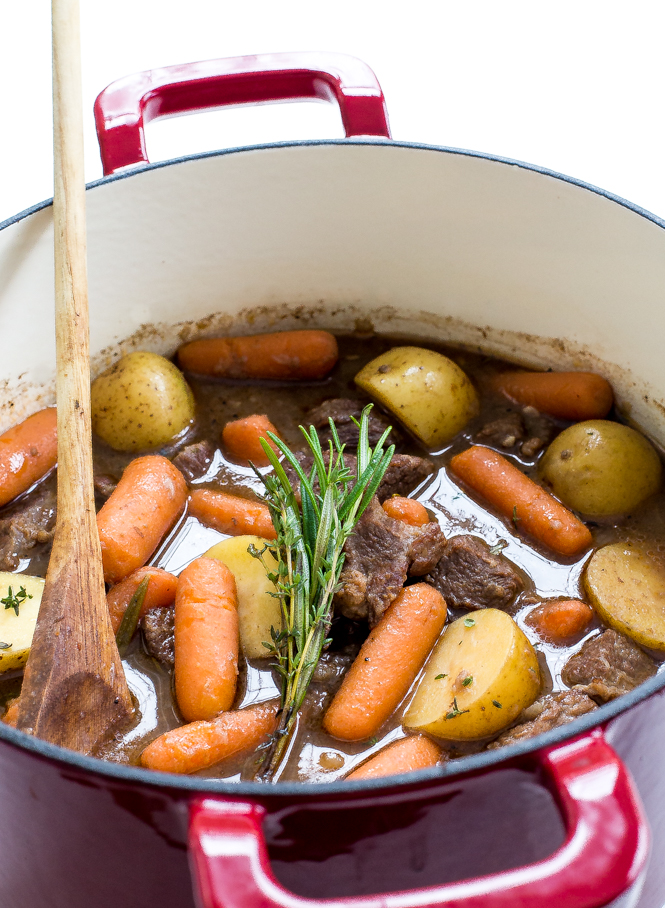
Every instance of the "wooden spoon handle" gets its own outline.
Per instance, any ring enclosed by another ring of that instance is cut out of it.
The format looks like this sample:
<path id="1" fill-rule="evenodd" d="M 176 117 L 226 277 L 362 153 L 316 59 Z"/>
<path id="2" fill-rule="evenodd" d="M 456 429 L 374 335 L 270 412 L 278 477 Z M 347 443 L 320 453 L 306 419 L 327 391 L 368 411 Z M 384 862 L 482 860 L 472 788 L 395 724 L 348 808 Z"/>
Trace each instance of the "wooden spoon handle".
<path id="1" fill-rule="evenodd" d="M 52 0 L 53 46 L 55 292 L 57 383 L 58 477 L 56 532 L 39 615 L 20 699 L 19 728 L 66 747 L 89 753 L 120 722 L 132 714 L 132 704 L 108 615 L 94 503 L 91 422 L 83 131 L 78 0 Z"/>

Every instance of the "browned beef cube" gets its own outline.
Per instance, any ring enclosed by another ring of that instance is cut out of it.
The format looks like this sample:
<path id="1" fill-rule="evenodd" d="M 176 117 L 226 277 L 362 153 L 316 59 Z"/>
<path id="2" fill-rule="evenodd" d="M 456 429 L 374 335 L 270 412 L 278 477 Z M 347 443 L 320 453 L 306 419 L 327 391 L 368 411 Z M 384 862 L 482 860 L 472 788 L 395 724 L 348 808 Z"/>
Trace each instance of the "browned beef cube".
<path id="1" fill-rule="evenodd" d="M 359 432 L 353 418 L 359 421 L 365 404 L 361 401 L 342 398 L 334 398 L 324 402 L 310 411 L 307 415 L 305 422 L 306 429 L 312 424 L 317 430 L 322 443 L 332 437 L 328 419 L 333 419 L 340 440 L 349 450 L 354 451 L 358 445 Z M 369 442 L 371 446 L 375 446 L 385 431 L 391 424 L 385 416 L 374 406 L 370 412 L 369 419 Z M 396 443 L 399 439 L 399 433 L 394 427 L 386 444 Z"/>
<path id="2" fill-rule="evenodd" d="M 524 422 L 519 413 L 515 412 L 508 413 L 490 422 L 477 432 L 475 437 L 478 442 L 504 448 L 510 448 L 526 438 Z"/>
<path id="3" fill-rule="evenodd" d="M 345 545 L 345 562 L 340 579 L 341 587 L 335 596 L 335 605 L 345 616 L 357 620 L 368 620 L 371 626 L 375 625 L 401 590 L 408 575 L 421 576 L 431 570 L 439 560 L 446 543 L 438 523 L 431 522 L 421 527 L 412 527 L 387 515 L 375 496 Z"/>
<path id="4" fill-rule="evenodd" d="M 488 745 L 488 749 L 495 749 L 529 739 L 552 729 L 565 725 L 597 708 L 596 704 L 585 694 L 578 690 L 571 690 L 544 695 L 523 711 L 519 718 L 519 724 L 501 734 L 495 741 Z"/>
<path id="5" fill-rule="evenodd" d="M 574 688 L 601 702 L 609 701 L 630 691 L 656 673 L 656 664 L 634 641 L 611 628 L 585 642 L 581 649 L 566 662 L 561 674 L 563 682 L 569 687 Z"/>
<path id="6" fill-rule="evenodd" d="M 162 663 L 171 667 L 175 665 L 174 636 L 174 629 L 175 609 L 173 605 L 168 607 L 149 610 L 142 620 L 141 625 L 143 631 L 145 644 L 149 654 Z"/>
<path id="7" fill-rule="evenodd" d="M 189 483 L 204 476 L 213 460 L 214 450 L 209 441 L 202 441 L 197 443 L 187 446 L 173 459 L 173 463 L 181 472 Z"/>
<path id="8" fill-rule="evenodd" d="M 500 554 L 493 554 L 486 542 L 476 536 L 462 535 L 449 540 L 439 562 L 425 579 L 441 592 L 450 607 L 474 609 L 508 607 L 523 588 L 522 578 L 510 561 Z"/>
<path id="9" fill-rule="evenodd" d="M 102 502 L 107 500 L 116 488 L 118 481 L 115 477 L 107 474 L 94 474 L 94 490 L 96 495 Z"/>
<path id="10" fill-rule="evenodd" d="M 36 489 L 27 499 L 9 508 L 6 516 L 0 520 L 0 570 L 11 571 L 17 568 L 21 559 L 27 556 L 37 544 L 45 544 L 52 540 L 56 511 L 56 491 L 49 486 Z"/>

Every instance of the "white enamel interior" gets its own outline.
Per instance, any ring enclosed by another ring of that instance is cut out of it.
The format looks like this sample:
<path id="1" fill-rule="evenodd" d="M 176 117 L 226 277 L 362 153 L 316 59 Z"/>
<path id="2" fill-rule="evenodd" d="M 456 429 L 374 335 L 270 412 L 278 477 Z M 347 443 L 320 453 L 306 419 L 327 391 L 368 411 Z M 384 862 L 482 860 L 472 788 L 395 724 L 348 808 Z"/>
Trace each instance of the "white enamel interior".
<path id="1" fill-rule="evenodd" d="M 625 412 L 665 443 L 665 359 L 661 350 L 665 313 L 665 230 L 641 215 L 590 190 L 514 165 L 437 150 L 371 143 L 271 147 L 191 160 L 142 172 L 88 190 L 88 246 L 92 351 L 96 371 L 131 346 L 168 352 L 193 334 L 236 333 L 311 324 L 342 330 L 371 321 L 375 329 L 467 344 L 535 365 L 597 369 L 611 379 Z M 54 370 L 51 209 L 46 208 L 0 230 L 0 336 L 1 340 L 0 431 L 52 399 Z"/>

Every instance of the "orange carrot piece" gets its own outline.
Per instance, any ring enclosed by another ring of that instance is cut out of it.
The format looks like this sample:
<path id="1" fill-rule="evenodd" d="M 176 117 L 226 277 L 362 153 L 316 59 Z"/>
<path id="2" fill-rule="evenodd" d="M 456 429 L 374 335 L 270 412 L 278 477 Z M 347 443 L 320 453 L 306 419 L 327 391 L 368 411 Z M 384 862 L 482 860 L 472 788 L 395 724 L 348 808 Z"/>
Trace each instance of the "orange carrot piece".
<path id="1" fill-rule="evenodd" d="M 581 635 L 588 627 L 593 617 L 593 609 L 584 601 L 574 600 L 555 600 L 544 603 L 530 612 L 526 619 L 526 623 L 534 629 L 543 640 L 558 645 L 564 645 L 572 639 Z"/>
<path id="2" fill-rule="evenodd" d="M 0 507 L 4 505 L 26 490 L 56 465 L 57 457 L 57 441 L 56 408 L 46 408 L 32 415 L 0 436 Z"/>
<path id="3" fill-rule="evenodd" d="M 276 537 L 268 506 L 259 502 L 252 501 L 222 492 L 203 489 L 194 491 L 190 497 L 188 513 L 196 518 L 203 524 L 229 535 L 256 535 L 273 541 Z"/>
<path id="4" fill-rule="evenodd" d="M 232 707 L 235 694 L 238 671 L 239 635 L 236 582 L 233 575 L 227 566 L 218 560 L 202 557 L 193 562 L 179 575 L 175 603 L 175 691 L 179 708 L 186 721 L 209 720 Z"/>
<path id="5" fill-rule="evenodd" d="M 261 445 L 260 439 L 264 438 L 275 452 L 279 453 L 278 449 L 274 443 L 267 438 L 268 431 L 279 437 L 278 432 L 266 415 L 253 415 L 226 423 L 222 433 L 222 440 L 232 457 L 241 461 L 251 461 L 257 466 L 267 466 L 270 462 Z"/>
<path id="6" fill-rule="evenodd" d="M 142 619 L 149 610 L 168 606 L 173 603 L 176 593 L 177 577 L 157 567 L 147 566 L 139 568 L 123 580 L 113 586 L 107 593 L 107 601 L 114 633 L 117 633 L 128 605 L 138 586 L 147 574 L 150 578 L 139 618 Z"/>
<path id="7" fill-rule="evenodd" d="M 185 344 L 178 350 L 178 358 L 181 368 L 195 373 L 235 379 L 302 380 L 322 379 L 334 366 L 338 358 L 338 348 L 336 338 L 328 332 L 319 330 L 296 330 L 248 336 L 202 339 Z"/>
<path id="8" fill-rule="evenodd" d="M 238 753 L 256 749 L 276 728 L 278 703 L 272 701 L 244 709 L 225 713 L 210 721 L 197 721 L 165 733 L 151 742 L 141 754 L 141 764 L 146 768 L 158 771 L 177 773 L 191 773 L 214 765 Z"/>
<path id="9" fill-rule="evenodd" d="M 443 628 L 447 612 L 445 600 L 437 590 L 424 582 L 404 588 L 369 635 L 343 681 L 324 717 L 323 726 L 330 735 L 343 740 L 356 741 L 371 737 L 376 733 L 403 699 Z"/>
<path id="10" fill-rule="evenodd" d="M 346 780 L 355 780 L 381 777 L 400 774 L 434 766 L 439 762 L 442 754 L 440 748 L 424 735 L 413 735 L 392 743 L 374 755 L 346 776 Z"/>
<path id="11" fill-rule="evenodd" d="M 485 499 L 516 526 L 556 552 L 566 556 L 575 555 L 591 545 L 592 537 L 588 528 L 566 508 L 501 455 L 483 446 L 475 445 L 451 459 L 450 468 L 452 472 Z"/>
<path id="12" fill-rule="evenodd" d="M 107 583 L 116 583 L 146 563 L 184 508 L 187 496 L 187 485 L 181 472 L 162 455 L 150 455 L 131 460 L 116 488 L 97 514 L 97 521 L 101 545 L 105 579 Z"/>
<path id="13" fill-rule="evenodd" d="M 17 697 L 7 702 L 7 708 L 2 720 L 6 724 L 16 728 L 18 719 L 19 709 L 19 697 Z"/>
<path id="14" fill-rule="evenodd" d="M 395 496 L 383 502 L 383 510 L 392 518 L 401 521 L 411 526 L 419 527 L 428 523 L 430 519 L 426 509 L 418 500 L 397 496 Z"/>
<path id="15" fill-rule="evenodd" d="M 539 411 L 559 418 L 574 421 L 604 418 L 613 405 L 613 391 L 608 381 L 600 375 L 587 372 L 539 372 L 509 371 L 497 375 L 492 382 L 494 388 L 513 401 L 534 407 Z"/>

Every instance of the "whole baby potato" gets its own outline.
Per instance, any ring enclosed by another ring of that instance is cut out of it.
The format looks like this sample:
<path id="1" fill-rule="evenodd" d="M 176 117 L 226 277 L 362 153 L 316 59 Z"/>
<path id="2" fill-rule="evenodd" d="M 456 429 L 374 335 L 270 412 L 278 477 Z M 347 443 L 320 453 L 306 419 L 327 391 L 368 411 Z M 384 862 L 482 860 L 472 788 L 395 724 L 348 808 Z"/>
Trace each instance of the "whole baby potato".
<path id="1" fill-rule="evenodd" d="M 541 683 L 539 664 L 534 648 L 512 618 L 501 610 L 487 608 L 458 619 L 447 628 L 434 649 L 403 723 L 408 728 L 451 740 L 472 740 L 491 736 L 511 724 L 523 709 L 530 705 L 538 696 Z"/>
<path id="2" fill-rule="evenodd" d="M 637 431 L 625 425 L 605 420 L 591 420 L 578 423 L 563 431 L 550 445 L 543 456 L 540 467 L 542 477 L 551 487 L 558 498 L 570 508 L 590 517 L 618 516 L 627 514 L 659 489 L 661 482 L 661 464 L 657 453 L 649 441 Z"/>
<path id="3" fill-rule="evenodd" d="M 182 374 L 169 360 L 155 353 L 140 351 L 124 356 L 92 382 L 91 393 L 93 431 L 115 450 L 134 452 L 157 448 L 168 443 L 193 421 L 195 408 L 193 395 Z"/>
<path id="4" fill-rule="evenodd" d="M 478 395 L 469 378 L 451 359 L 437 352 L 418 347 L 407 346 L 393 348 L 368 363 L 355 377 L 356 384 L 378 402 L 394 414 L 406 428 L 429 449 L 440 448 L 455 436 L 479 411 Z"/>

